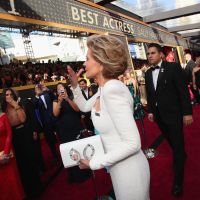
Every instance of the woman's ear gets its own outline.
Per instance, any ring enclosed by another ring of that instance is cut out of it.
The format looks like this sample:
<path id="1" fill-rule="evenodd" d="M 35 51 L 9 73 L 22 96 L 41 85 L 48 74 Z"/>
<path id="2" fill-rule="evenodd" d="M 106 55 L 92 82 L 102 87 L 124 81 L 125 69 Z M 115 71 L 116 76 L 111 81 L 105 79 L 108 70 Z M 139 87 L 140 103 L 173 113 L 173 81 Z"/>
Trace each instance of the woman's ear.
<path id="1" fill-rule="evenodd" d="M 99 64 L 100 71 L 102 72 L 104 67 L 103 66 L 102 64 Z"/>

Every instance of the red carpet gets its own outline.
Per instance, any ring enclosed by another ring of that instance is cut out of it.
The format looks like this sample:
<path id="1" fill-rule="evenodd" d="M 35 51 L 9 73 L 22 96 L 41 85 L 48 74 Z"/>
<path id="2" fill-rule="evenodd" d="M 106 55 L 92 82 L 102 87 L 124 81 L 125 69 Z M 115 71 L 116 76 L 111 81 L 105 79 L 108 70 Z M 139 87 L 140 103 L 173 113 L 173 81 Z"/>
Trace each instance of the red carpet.
<path id="1" fill-rule="evenodd" d="M 41 177 L 41 181 L 42 181 L 44 185 L 48 184 L 59 172 L 62 166 L 61 160 L 60 160 L 57 162 L 53 162 L 53 158 L 49 148 L 44 138 L 42 140 L 41 138 L 41 143 L 43 159 L 44 159 L 45 167 L 46 169 L 44 175 L 43 173 Z M 59 146 L 57 143 L 57 145 L 57 150 L 58 148 L 59 150 Z M 59 153 L 59 151 L 58 149 L 58 153 Z"/>
<path id="2" fill-rule="evenodd" d="M 178 199 L 183 200 L 200 200 L 200 194 L 199 190 L 200 182 L 200 160 L 198 160 L 200 151 L 200 106 L 193 106 L 194 116 L 194 123 L 190 126 L 185 128 L 185 143 L 186 151 L 188 155 L 188 159 L 186 160 L 185 175 L 184 188 L 184 192 L 183 196 Z M 150 159 L 149 160 L 151 172 L 151 181 L 150 194 L 151 200 L 170 200 L 177 199 L 171 195 L 172 179 L 173 176 L 172 171 L 172 158 L 171 151 L 166 141 L 164 141 L 157 149 L 159 153 L 157 157 Z M 37 200 L 94 200 L 95 194 L 92 179 L 80 184 L 71 184 L 67 183 L 65 170 L 62 170 L 60 174 L 49 184 L 45 191 Z M 111 183 L 108 173 L 107 175 L 103 169 L 99 171 L 95 172 L 96 176 L 96 181 L 99 195 L 105 194 L 111 187 Z M 151 144 L 155 138 L 159 135 L 160 132 L 156 125 L 157 124 L 152 123 L 145 119 L 145 127 L 148 144 Z M 143 143 L 144 145 L 144 137 L 141 135 Z"/>

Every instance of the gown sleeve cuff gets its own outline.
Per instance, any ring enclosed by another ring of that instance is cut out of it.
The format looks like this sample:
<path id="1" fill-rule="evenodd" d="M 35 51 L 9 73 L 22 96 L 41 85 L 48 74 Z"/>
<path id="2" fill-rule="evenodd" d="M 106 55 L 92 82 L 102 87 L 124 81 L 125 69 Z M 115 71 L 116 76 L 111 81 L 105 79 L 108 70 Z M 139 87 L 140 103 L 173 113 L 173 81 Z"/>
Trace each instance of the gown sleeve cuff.
<path id="1" fill-rule="evenodd" d="M 104 168 L 103 164 L 102 166 L 99 160 L 101 159 L 99 158 L 94 158 L 90 160 L 89 165 L 92 170 L 96 170 Z"/>

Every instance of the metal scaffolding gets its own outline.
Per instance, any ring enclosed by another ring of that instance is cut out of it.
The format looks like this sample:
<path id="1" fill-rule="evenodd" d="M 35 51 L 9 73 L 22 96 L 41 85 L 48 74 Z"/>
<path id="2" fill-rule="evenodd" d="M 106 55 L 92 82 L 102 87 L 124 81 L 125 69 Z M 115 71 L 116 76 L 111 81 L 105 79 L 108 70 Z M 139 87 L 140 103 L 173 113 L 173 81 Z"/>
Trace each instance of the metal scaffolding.
<path id="1" fill-rule="evenodd" d="M 29 32 L 22 30 L 21 33 L 22 33 L 22 37 L 25 50 L 25 51 L 27 58 L 28 61 L 34 61 L 35 59 L 34 52 L 33 50 L 31 41 Z"/>

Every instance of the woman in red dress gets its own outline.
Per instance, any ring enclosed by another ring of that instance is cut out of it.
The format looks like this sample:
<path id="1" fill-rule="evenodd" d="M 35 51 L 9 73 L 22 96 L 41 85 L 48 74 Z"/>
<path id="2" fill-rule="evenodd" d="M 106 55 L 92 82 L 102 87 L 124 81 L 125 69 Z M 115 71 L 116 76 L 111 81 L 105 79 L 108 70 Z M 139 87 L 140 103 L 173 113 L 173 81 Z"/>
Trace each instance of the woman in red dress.
<path id="1" fill-rule="evenodd" d="M 20 200 L 24 199 L 25 196 L 22 187 L 19 177 L 15 159 L 11 154 L 11 150 L 12 134 L 11 127 L 9 123 L 8 119 L 5 113 L 1 113 L 1 110 L 0 112 L 0 199 L 3 200 Z"/>

